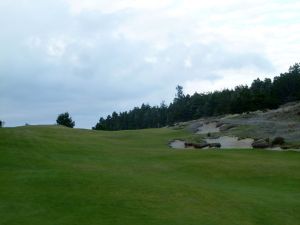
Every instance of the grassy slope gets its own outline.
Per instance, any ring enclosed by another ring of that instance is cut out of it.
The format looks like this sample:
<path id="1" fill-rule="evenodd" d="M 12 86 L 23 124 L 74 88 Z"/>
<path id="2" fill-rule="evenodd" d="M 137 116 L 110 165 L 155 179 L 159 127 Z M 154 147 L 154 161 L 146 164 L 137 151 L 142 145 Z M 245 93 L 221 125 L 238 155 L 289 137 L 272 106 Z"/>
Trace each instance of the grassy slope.
<path id="1" fill-rule="evenodd" d="M 0 129 L 0 224 L 19 225 L 51 225 L 55 224 L 64 225 L 103 224 L 142 225 L 151 224 L 178 225 L 203 224 L 208 225 L 215 224 L 219 225 L 228 224 L 233 225 L 267 224 L 278 225 L 289 224 L 293 225 L 300 224 L 300 154 L 296 152 L 278 152 L 251 150 L 235 150 L 217 151 L 203 150 L 179 151 L 168 149 L 166 144 L 170 138 L 185 136 L 180 130 L 154 129 L 135 131 L 109 132 L 101 132 L 46 126 L 10 128 Z"/>

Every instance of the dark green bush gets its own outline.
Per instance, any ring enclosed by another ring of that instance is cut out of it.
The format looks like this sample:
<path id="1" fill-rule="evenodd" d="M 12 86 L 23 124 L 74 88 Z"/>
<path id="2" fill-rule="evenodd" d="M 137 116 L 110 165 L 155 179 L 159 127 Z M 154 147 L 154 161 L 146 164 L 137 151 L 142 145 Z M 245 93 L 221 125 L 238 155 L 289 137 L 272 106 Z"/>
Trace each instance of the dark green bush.
<path id="1" fill-rule="evenodd" d="M 282 137 L 275 137 L 272 142 L 272 145 L 283 145 L 285 142 L 284 138 Z"/>

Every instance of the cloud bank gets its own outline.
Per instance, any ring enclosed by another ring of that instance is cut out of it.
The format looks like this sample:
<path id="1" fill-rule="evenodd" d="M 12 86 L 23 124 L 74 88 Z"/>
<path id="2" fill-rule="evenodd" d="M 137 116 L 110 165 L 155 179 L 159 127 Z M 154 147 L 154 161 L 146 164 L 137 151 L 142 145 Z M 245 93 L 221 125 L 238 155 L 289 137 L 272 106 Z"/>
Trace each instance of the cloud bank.
<path id="1" fill-rule="evenodd" d="M 183 85 L 186 93 L 204 92 L 233 87 L 239 84 L 248 84 L 257 77 L 272 77 L 287 70 L 290 65 L 299 61 L 300 41 L 300 5 L 299 1 L 259 0 L 245 1 L 232 0 L 228 1 L 214 0 L 210 1 L 140 0 L 88 0 L 84 1 L 74 0 L 46 0 L 41 2 L 32 0 L 2 0 L 0 4 L 0 24 L 2 29 L 0 39 L 1 50 L 0 55 L 0 119 L 5 120 L 7 126 L 22 125 L 26 123 L 33 124 L 55 123 L 56 115 L 67 110 L 76 122 L 76 127 L 91 128 L 101 116 L 105 116 L 113 111 L 127 110 L 142 103 L 158 104 L 163 100 L 172 101 L 177 83 Z"/>

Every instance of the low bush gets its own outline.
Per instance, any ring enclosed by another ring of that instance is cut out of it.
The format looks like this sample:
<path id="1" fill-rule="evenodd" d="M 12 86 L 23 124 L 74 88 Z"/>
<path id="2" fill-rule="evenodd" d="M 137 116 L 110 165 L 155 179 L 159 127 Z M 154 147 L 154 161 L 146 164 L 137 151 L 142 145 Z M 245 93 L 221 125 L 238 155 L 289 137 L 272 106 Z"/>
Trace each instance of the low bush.
<path id="1" fill-rule="evenodd" d="M 284 138 L 282 137 L 275 137 L 272 142 L 272 145 L 283 145 L 285 142 Z"/>

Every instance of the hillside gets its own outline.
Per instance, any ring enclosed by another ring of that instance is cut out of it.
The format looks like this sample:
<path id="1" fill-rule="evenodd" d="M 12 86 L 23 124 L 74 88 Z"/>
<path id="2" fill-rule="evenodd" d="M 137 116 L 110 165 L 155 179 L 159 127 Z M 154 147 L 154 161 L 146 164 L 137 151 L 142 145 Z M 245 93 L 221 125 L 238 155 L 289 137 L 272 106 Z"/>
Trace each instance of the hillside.
<path id="1" fill-rule="evenodd" d="M 175 224 L 239 225 L 270 224 L 274 225 L 291 224 L 299 224 L 300 198 L 299 192 L 300 180 L 300 154 L 296 152 L 283 152 L 252 150 L 233 150 L 219 151 L 205 150 L 177 151 L 167 147 L 168 140 L 191 136 L 184 129 L 174 130 L 169 128 L 110 132 L 72 129 L 56 126 L 27 126 L 23 127 L 0 129 L 0 224 L 19 225 L 51 225 L 55 224 L 66 225 L 92 224 L 111 225 L 119 224 L 126 225 Z"/>
<path id="2" fill-rule="evenodd" d="M 274 150 L 294 149 L 295 150 L 300 148 L 300 102 L 292 102 L 281 106 L 277 109 L 271 110 L 257 111 L 238 114 L 229 114 L 224 116 L 214 117 L 208 117 L 188 122 L 178 123 L 172 128 L 175 129 L 185 129 L 189 132 L 194 133 L 194 135 L 185 139 L 186 142 L 202 143 L 209 142 L 224 142 L 224 144 L 221 143 L 221 147 L 228 146 L 231 148 L 243 147 L 243 143 L 239 141 L 245 140 L 244 148 L 252 148 L 251 143 L 260 140 L 267 140 L 269 144 L 269 149 L 273 147 Z M 283 138 L 284 143 L 280 145 L 272 146 L 272 141 L 277 138 Z"/>

